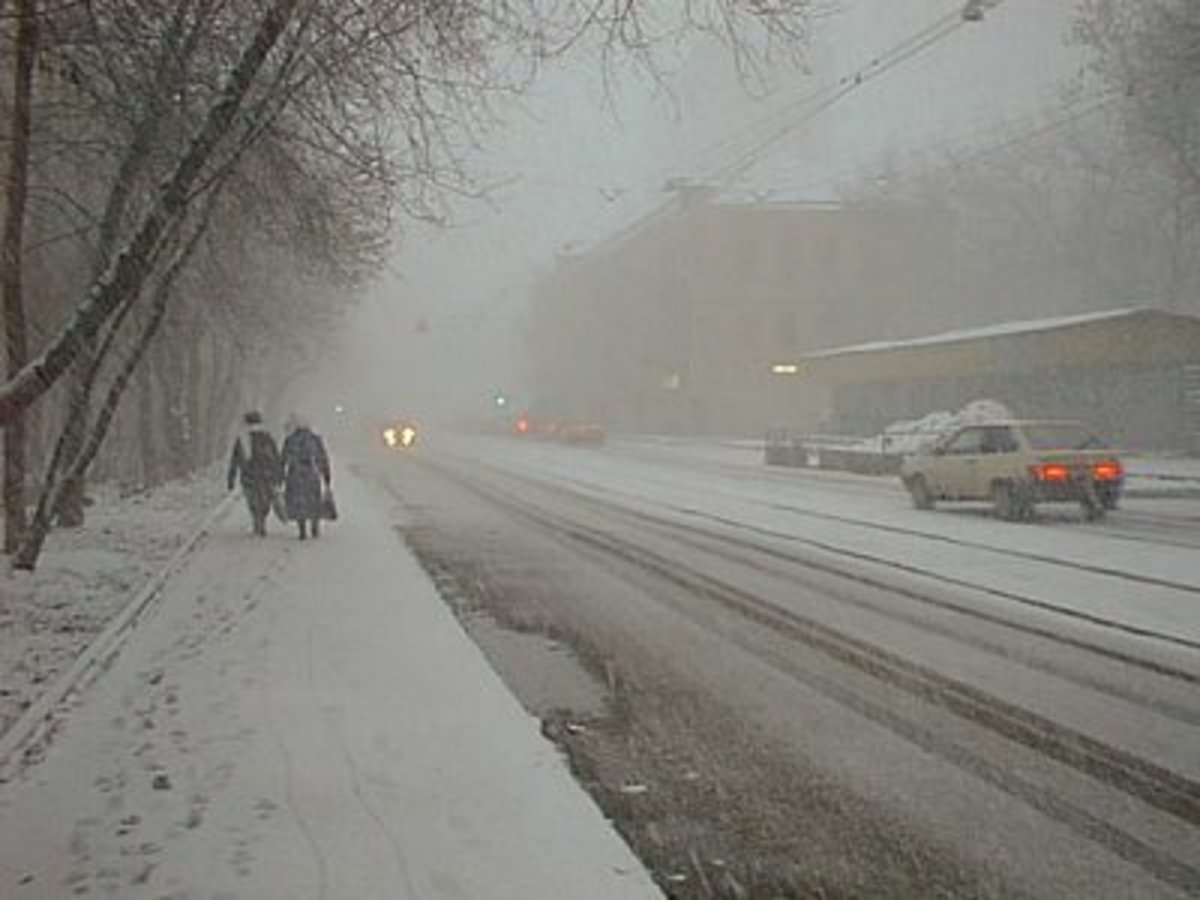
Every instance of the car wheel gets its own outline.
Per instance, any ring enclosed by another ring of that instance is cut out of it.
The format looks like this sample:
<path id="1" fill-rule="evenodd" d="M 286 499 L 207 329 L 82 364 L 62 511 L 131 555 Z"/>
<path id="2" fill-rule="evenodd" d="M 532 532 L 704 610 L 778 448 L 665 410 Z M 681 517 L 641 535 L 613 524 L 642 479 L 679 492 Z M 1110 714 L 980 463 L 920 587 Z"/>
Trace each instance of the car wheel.
<path id="1" fill-rule="evenodd" d="M 1103 492 L 1090 482 L 1083 482 L 1079 499 L 1080 505 L 1086 521 L 1096 521 L 1105 517 L 1108 508 L 1104 501 Z"/>
<path id="2" fill-rule="evenodd" d="M 1108 507 L 1102 502 L 1101 498 L 1093 496 L 1086 496 L 1079 501 L 1086 521 L 1099 521 L 1105 517 Z"/>
<path id="3" fill-rule="evenodd" d="M 916 475 L 909 478 L 906 484 L 912 498 L 914 505 L 917 509 L 927 510 L 935 508 L 935 498 L 928 486 L 925 478 L 921 475 Z"/>
<path id="4" fill-rule="evenodd" d="M 1120 494 L 1119 489 L 1108 487 L 1102 487 L 1097 490 L 1099 501 L 1104 510 L 1114 510 L 1118 508 Z"/>
<path id="5" fill-rule="evenodd" d="M 997 517 L 1007 521 L 1011 521 L 1032 517 L 1032 506 L 1023 500 L 1017 488 L 1012 482 L 1004 481 L 998 481 L 992 484 L 991 493 L 992 502 Z"/>

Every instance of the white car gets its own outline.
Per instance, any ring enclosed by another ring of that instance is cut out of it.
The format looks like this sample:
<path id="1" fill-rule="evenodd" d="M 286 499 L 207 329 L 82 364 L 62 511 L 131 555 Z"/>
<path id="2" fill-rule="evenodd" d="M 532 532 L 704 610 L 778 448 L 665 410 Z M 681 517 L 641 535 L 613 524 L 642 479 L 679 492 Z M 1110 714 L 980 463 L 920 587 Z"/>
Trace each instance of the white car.
<path id="1" fill-rule="evenodd" d="M 1018 421 L 1014 420 L 962 426 L 902 461 L 901 477 L 917 508 L 930 509 L 940 500 L 991 500 L 998 516 L 1005 519 L 1031 519 L 1037 503 L 1049 501 L 1079 502 L 1090 520 L 1117 506 L 1124 477 L 1121 461 L 1083 423 L 1072 421 Z"/>

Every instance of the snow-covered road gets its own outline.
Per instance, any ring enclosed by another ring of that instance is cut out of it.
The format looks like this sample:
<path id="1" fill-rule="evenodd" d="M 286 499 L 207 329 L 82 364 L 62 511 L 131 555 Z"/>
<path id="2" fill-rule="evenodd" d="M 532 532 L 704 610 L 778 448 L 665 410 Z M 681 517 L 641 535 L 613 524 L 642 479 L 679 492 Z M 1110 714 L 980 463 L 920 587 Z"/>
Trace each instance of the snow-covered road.
<path id="1" fill-rule="evenodd" d="M 490 898 L 659 896 L 648 869 L 678 897 L 834 894 L 889 896 L 1187 897 L 1200 895 L 1200 572 L 1193 497 L 1134 498 L 1104 525 L 1083 524 L 1073 509 L 1047 510 L 1035 526 L 996 522 L 981 507 L 915 512 L 895 482 L 834 473 L 766 469 L 750 446 L 619 441 L 596 451 L 505 439 L 432 439 L 412 454 L 369 453 L 339 479 L 343 520 L 306 545 L 281 532 L 262 542 L 247 536 L 240 510 L 220 520 L 129 634 L 113 665 L 59 711 L 51 739 L 24 769 L 0 768 L 0 897 Z M 451 606 L 489 654 L 487 660 L 451 615 Z M 593 797 L 570 776 L 561 748 Z M 641 861 L 604 817 L 616 819 Z"/>
<path id="2" fill-rule="evenodd" d="M 19 771 L 8 768 L 0 793 L 0 896 L 8 900 L 94 896 L 129 898 L 430 898 L 651 897 L 660 895 L 644 869 L 570 775 L 560 755 L 494 674 L 399 541 L 387 512 L 353 478 L 341 477 L 342 519 L 317 541 L 302 544 L 280 533 L 262 542 L 248 537 L 240 511 L 223 519 L 132 632 L 116 662 L 62 712 L 44 760 Z"/>
<path id="3" fill-rule="evenodd" d="M 1190 526 L 1195 506 L 1137 513 L 1157 517 L 1154 529 L 1119 514 L 1099 527 L 1082 522 L 1074 509 L 1049 509 L 1034 526 L 996 522 L 982 509 L 915 511 L 895 483 L 857 477 L 765 469 L 742 448 L 621 444 L 590 450 L 511 440 L 454 440 L 376 464 L 376 480 L 407 500 L 419 521 L 411 536 L 423 561 L 456 580 L 465 605 L 566 639 L 622 682 L 620 721 L 566 742 L 581 769 L 604 768 L 629 744 L 624 764 L 639 771 L 661 807 L 632 815 L 611 785 L 596 792 L 636 832 L 644 825 L 643 854 L 688 854 L 689 842 L 725 846 L 740 857 L 739 879 L 787 869 L 775 855 L 782 846 L 809 859 L 788 884 L 813 891 L 812 872 L 854 872 L 817 885 L 894 896 L 991 893 L 1060 897 L 1196 896 L 1200 891 L 1200 563 Z M 724 806 L 698 804 L 695 788 L 672 784 L 676 759 L 702 759 L 701 777 Z M 772 837 L 767 845 L 741 839 L 747 827 L 730 825 L 730 807 Z M 817 799 L 831 784 L 855 798 L 831 803 Z M 821 850 L 810 823 L 843 839 Z M 915 860 L 915 869 L 887 856 L 897 848 Z"/>
<path id="4" fill-rule="evenodd" d="M 1200 499 L 1131 499 L 1104 524 L 1082 523 L 1078 509 L 1068 505 L 1044 506 L 1038 525 L 997 521 L 984 504 L 949 505 L 934 512 L 915 510 L 897 479 L 763 467 L 757 449 L 711 445 L 657 446 L 643 442 L 617 444 L 601 452 L 566 452 L 554 445 L 499 441 L 466 445 L 459 453 L 501 469 L 547 480 L 661 515 L 708 521 L 797 542 L 807 541 L 895 566 L 987 589 L 1009 600 L 1019 598 L 1116 626 L 1182 641 L 1200 649 Z"/>

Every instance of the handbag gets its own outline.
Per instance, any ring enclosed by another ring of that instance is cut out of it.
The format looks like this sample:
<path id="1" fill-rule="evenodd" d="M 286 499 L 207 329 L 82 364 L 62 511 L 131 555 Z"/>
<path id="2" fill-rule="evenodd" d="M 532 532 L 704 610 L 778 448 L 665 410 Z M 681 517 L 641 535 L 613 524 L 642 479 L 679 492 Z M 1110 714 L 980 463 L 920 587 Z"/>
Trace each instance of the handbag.
<path id="1" fill-rule="evenodd" d="M 333 493 L 331 487 L 326 486 L 322 492 L 320 513 L 322 519 L 334 521 L 338 519 L 338 511 L 336 501 Z"/>
<path id="2" fill-rule="evenodd" d="M 274 488 L 271 494 L 271 509 L 280 521 L 286 523 L 289 521 L 284 493 L 281 488 Z"/>

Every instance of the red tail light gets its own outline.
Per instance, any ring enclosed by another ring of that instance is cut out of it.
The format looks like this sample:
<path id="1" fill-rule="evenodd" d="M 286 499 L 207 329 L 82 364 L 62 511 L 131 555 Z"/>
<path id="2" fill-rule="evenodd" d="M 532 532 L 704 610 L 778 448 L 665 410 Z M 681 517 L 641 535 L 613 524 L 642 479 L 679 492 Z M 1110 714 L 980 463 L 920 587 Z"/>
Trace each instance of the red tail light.
<path id="1" fill-rule="evenodd" d="M 1061 463 L 1046 463 L 1030 466 L 1031 473 L 1036 480 L 1047 482 L 1064 482 L 1070 479 L 1071 473 L 1069 466 Z"/>
<path id="2" fill-rule="evenodd" d="M 516 423 L 516 429 L 519 433 L 524 434 L 528 432 L 530 428 L 529 420 L 525 418 L 519 418 Z"/>
<path id="3" fill-rule="evenodd" d="M 1123 475 L 1123 469 L 1119 462 L 1115 460 L 1106 460 L 1094 464 L 1092 469 L 1094 478 L 1099 481 L 1115 481 L 1120 479 Z"/>

